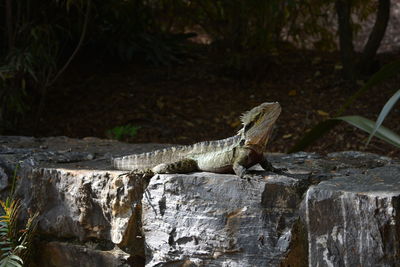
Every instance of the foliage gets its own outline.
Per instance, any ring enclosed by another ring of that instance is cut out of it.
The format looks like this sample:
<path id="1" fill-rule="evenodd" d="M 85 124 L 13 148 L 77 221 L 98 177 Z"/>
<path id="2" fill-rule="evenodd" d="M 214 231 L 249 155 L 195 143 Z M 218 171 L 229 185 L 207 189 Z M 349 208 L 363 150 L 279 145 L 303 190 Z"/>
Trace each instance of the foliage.
<path id="1" fill-rule="evenodd" d="M 382 109 L 379 115 L 377 120 L 374 122 L 364 117 L 360 116 L 348 116 L 335 118 L 335 119 L 342 120 L 356 127 L 369 133 L 369 137 L 366 143 L 366 147 L 368 145 L 372 137 L 375 136 L 399 148 L 400 148 L 400 136 L 388 129 L 382 126 L 383 121 L 400 98 L 400 90 L 398 90 L 387 102 Z"/>
<path id="2" fill-rule="evenodd" d="M 0 256 L 0 266 L 21 266 L 27 258 L 28 259 L 37 223 L 37 218 L 38 214 L 32 215 L 29 219 L 24 229 L 18 232 L 17 223 L 18 217 L 20 210 L 20 202 L 9 197 L 5 202 L 0 201 L 0 204 L 3 211 L 0 217 L 0 245 L 1 249 Z"/>
<path id="3" fill-rule="evenodd" d="M 6 0 L 0 2 L 0 14 L 4 15 L 0 23 L 0 46 L 0 134 L 17 127 L 22 116 L 28 112 L 37 112 L 39 116 L 50 88 L 67 67 L 80 49 L 97 60 L 114 60 L 126 62 L 142 60 L 157 65 L 165 65 L 178 64 L 190 56 L 186 40 L 194 35 L 190 33 L 195 30 L 208 36 L 214 47 L 226 53 L 227 62 L 240 71 L 246 68 L 246 61 L 242 55 L 251 50 L 252 57 L 260 59 L 259 55 L 273 53 L 286 41 L 310 48 L 330 50 L 336 47 L 334 25 L 335 16 L 334 7 L 335 0 L 322 1 L 312 0 L 273 0 L 269 1 L 255 0 L 244 1 L 238 0 L 133 0 L 119 1 L 107 0 L 103 1 L 81 0 Z M 374 11 L 374 1 L 354 0 L 352 4 L 353 11 L 360 19 L 353 23 L 354 33 L 359 29 L 358 25 Z"/>
<path id="4" fill-rule="evenodd" d="M 78 11 L 82 8 L 80 0 L 68 1 L 48 1 L 22 0 L 14 1 L 6 0 L 4 6 L 0 6 L 0 10 L 6 13 L 5 25 L 0 25 L 0 32 L 6 36 L 5 41 L 0 44 L 0 120 L 1 125 L 0 133 L 17 126 L 19 118 L 23 116 L 30 108 L 37 98 L 42 102 L 46 94 L 47 88 L 51 86 L 64 69 L 60 63 L 64 60 L 65 54 L 69 49 L 62 49 L 63 44 L 69 44 L 74 37 L 73 30 L 77 23 L 73 22 L 81 15 L 73 15 L 68 12 L 73 5 Z"/>
<path id="5" fill-rule="evenodd" d="M 3 209 L 3 215 L 0 216 L 0 246 L 1 250 L 0 255 L 0 266 L 21 266 L 29 258 L 31 250 L 30 248 L 32 244 L 35 230 L 37 225 L 37 213 L 29 217 L 24 229 L 18 232 L 17 221 L 20 210 L 20 202 L 11 198 L 7 198 L 6 202 L 0 201 L 1 208 Z"/>
<path id="6" fill-rule="evenodd" d="M 20 207 L 20 203 L 17 201 L 5 201 L 7 202 L 0 201 L 0 204 L 3 210 L 3 214 L 0 218 L 0 233 L 1 247 L 0 266 L 22 266 L 23 262 L 22 257 L 18 256 L 24 248 L 23 244 L 16 245 L 15 238 L 17 234 L 17 229 L 16 224 L 19 211 Z"/>
<path id="7" fill-rule="evenodd" d="M 163 0 L 159 1 L 141 0 L 115 1 L 107 0 L 100 2 L 96 2 L 96 6 L 92 18 L 92 26 L 88 44 L 87 43 L 88 52 L 94 51 L 96 58 L 110 59 L 124 62 L 141 61 L 156 65 L 169 65 L 183 62 L 182 61 L 187 55 L 186 49 L 184 44 L 187 38 L 194 36 L 180 30 L 176 30 L 178 24 L 177 13 L 181 11 L 184 1 L 180 0 Z"/>
<path id="8" fill-rule="evenodd" d="M 284 20 L 286 3 L 295 1 L 280 1 L 276 0 L 270 1 L 254 0 L 250 1 L 230 0 L 219 0 L 213 1 L 191 0 L 190 4 L 193 23 L 201 25 L 204 30 L 221 46 L 229 49 L 238 50 L 245 48 L 267 48 L 273 46 L 272 42 L 276 39 L 275 35 L 279 35 L 282 27 L 281 22 Z"/>
<path id="9" fill-rule="evenodd" d="M 382 109 L 377 119 L 374 127 L 370 133 L 370 135 L 367 141 L 367 144 L 365 145 L 368 145 L 371 139 L 375 134 L 381 126 L 384 120 L 391 110 L 395 104 L 396 104 L 400 97 L 400 90 L 398 90 L 387 102 Z M 397 144 L 400 148 L 400 144 L 398 141 Z"/>
<path id="10" fill-rule="evenodd" d="M 38 213 L 32 214 L 31 213 L 23 230 L 19 230 L 18 219 L 20 212 L 21 205 L 19 200 L 13 197 L 16 183 L 18 166 L 14 169 L 14 172 L 12 184 L 9 195 L 4 202 L 0 200 L 0 208 L 1 206 L 0 217 L 0 267 L 13 266 L 22 266 L 29 259 L 35 231 L 36 231 Z"/>
<path id="11" fill-rule="evenodd" d="M 396 61 L 388 64 L 384 66 L 381 70 L 377 72 L 355 93 L 350 97 L 347 100 L 339 109 L 336 113 L 334 117 L 341 117 L 341 116 L 351 104 L 352 104 L 361 96 L 374 86 L 381 83 L 390 78 L 394 77 L 400 73 L 400 61 Z M 340 120 L 330 119 L 321 122 L 316 125 L 297 142 L 289 151 L 289 153 L 304 150 L 305 148 L 313 143 L 336 126 Z"/>
<path id="12" fill-rule="evenodd" d="M 140 128 L 140 126 L 136 126 L 129 124 L 128 125 L 118 126 L 111 129 L 107 131 L 107 136 L 112 139 L 121 140 L 123 140 L 130 137 L 131 138 L 135 137 L 137 133 Z"/>
<path id="13" fill-rule="evenodd" d="M 360 116 L 345 116 L 341 117 L 338 117 L 334 119 L 337 120 L 341 120 L 346 122 L 358 128 L 371 134 L 372 137 L 372 134 L 388 143 L 400 148 L 400 136 L 385 127 L 381 126 L 375 129 L 376 125 L 376 123 L 364 117 Z"/>

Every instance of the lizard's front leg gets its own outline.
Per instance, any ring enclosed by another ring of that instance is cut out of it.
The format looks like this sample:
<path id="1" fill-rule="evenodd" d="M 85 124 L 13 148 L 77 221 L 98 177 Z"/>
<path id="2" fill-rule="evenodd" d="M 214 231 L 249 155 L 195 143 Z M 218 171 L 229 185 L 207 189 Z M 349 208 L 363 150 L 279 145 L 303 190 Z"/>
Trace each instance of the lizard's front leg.
<path id="1" fill-rule="evenodd" d="M 235 174 L 241 178 L 250 178 L 248 174 L 247 173 L 247 168 L 246 168 L 242 165 L 239 164 L 241 163 L 235 162 L 232 167 Z"/>
<path id="2" fill-rule="evenodd" d="M 235 174 L 241 178 L 245 178 L 250 179 L 251 177 L 247 172 L 247 166 L 250 166 L 254 164 L 251 164 L 252 159 L 251 158 L 251 149 L 240 148 L 235 151 L 233 165 L 232 163 L 232 168 Z"/>

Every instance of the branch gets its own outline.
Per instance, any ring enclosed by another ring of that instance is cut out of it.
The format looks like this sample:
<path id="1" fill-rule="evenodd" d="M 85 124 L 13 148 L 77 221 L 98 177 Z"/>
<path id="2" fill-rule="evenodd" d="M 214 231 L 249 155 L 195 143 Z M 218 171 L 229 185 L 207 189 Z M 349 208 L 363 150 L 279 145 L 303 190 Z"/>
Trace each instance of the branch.
<path id="1" fill-rule="evenodd" d="M 385 33 L 389 19 L 390 15 L 390 10 L 391 0 L 379 0 L 378 10 L 377 13 L 376 20 L 367 42 L 364 48 L 360 59 L 357 65 L 358 69 L 363 73 L 368 72 L 373 62 L 375 56 Z"/>
<path id="2" fill-rule="evenodd" d="M 58 72 L 55 76 L 50 82 L 46 83 L 45 87 L 48 87 L 52 85 L 61 75 L 67 68 L 70 64 L 74 58 L 81 47 L 83 42 L 86 35 L 88 22 L 89 20 L 90 10 L 91 4 L 91 0 L 88 0 L 88 2 L 85 17 L 82 31 L 79 42 L 78 43 L 75 49 L 67 61 L 64 65 Z"/>

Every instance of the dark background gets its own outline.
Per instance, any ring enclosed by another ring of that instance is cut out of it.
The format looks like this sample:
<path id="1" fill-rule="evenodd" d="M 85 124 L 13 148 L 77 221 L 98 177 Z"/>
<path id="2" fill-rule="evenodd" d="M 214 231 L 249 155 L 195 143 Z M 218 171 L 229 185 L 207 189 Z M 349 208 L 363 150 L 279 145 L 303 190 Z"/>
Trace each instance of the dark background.
<path id="1" fill-rule="evenodd" d="M 85 0 L 52 1 L 6 0 L 0 3 L 0 35 L 0 135 L 15 135 L 87 137 L 113 138 L 131 142 L 191 143 L 199 141 L 223 138 L 233 135 L 240 127 L 239 117 L 241 113 L 263 102 L 280 101 L 283 111 L 278 121 L 269 148 L 273 152 L 288 152 L 308 132 L 320 122 L 339 115 L 338 110 L 383 67 L 399 61 L 400 1 L 306 1 L 218 0 L 103 1 Z M 340 115 L 360 115 L 375 121 L 383 105 L 399 88 L 399 67 L 391 69 L 392 73 L 358 96 Z M 301 149 L 323 153 L 342 150 L 364 150 L 368 134 L 342 121 L 321 138 L 313 137 L 313 143 Z M 394 157 L 399 157 L 399 149 L 375 138 L 365 150 Z M 400 110 L 395 106 L 383 123 L 396 133 L 400 132 Z"/>

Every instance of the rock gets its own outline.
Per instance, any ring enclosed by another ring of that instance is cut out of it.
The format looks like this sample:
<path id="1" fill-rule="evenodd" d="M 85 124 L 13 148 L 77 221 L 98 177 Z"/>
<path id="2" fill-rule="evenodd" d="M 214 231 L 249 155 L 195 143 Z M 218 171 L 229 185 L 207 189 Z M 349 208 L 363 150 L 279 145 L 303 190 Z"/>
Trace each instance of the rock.
<path id="1" fill-rule="evenodd" d="M 308 235 L 309 266 L 399 266 L 400 260 L 400 165 L 394 165 L 367 170 L 363 173 L 350 176 L 338 177 L 309 188 L 304 199 L 302 214 Z"/>
<path id="2" fill-rule="evenodd" d="M 110 251 L 119 248 L 137 262 L 144 259 L 143 240 L 140 229 L 140 205 L 133 204 L 140 201 L 141 195 L 137 195 L 137 187 L 132 179 L 124 175 L 122 171 L 110 170 L 110 156 L 118 155 L 123 151 L 128 154 L 133 150 L 146 151 L 166 145 L 128 145 L 113 141 L 88 138 L 83 140 L 71 139 L 67 137 L 39 139 L 20 137 L 0 137 L 0 172 L 2 189 L 8 186 L 8 179 L 17 169 L 18 185 L 15 195 L 21 200 L 23 217 L 27 217 L 29 213 L 39 212 L 38 232 L 41 237 L 49 240 L 72 241 L 72 243 L 53 243 L 48 247 L 44 241 L 44 247 L 48 252 L 47 257 L 49 262 L 55 262 L 52 266 L 61 266 L 57 262 L 64 262 L 75 266 L 76 254 L 86 258 L 92 263 L 91 257 L 97 253 L 96 249 L 89 253 L 78 253 L 76 245 L 81 245 L 90 241 L 101 245 L 103 249 Z M 114 254 L 99 252 L 102 259 L 93 259 L 106 264 L 101 266 L 108 266 L 109 259 Z M 52 259 L 53 255 L 58 257 L 58 252 L 64 254 L 68 259 L 60 258 Z M 120 261 L 116 259 L 113 264 Z M 73 247 L 68 248 L 69 244 Z"/>
<path id="3" fill-rule="evenodd" d="M 110 250 L 106 251 L 97 249 L 92 247 L 91 248 L 89 243 L 87 246 L 71 244 L 72 243 L 58 242 L 54 241 L 52 242 L 42 243 L 40 247 L 40 253 L 38 253 L 36 261 L 38 266 L 45 267 L 61 266 L 66 267 L 74 267 L 78 266 L 83 267 L 103 266 L 112 267 L 127 267 L 132 265 L 129 262 L 129 255 L 118 249 Z"/>
<path id="4" fill-rule="evenodd" d="M 266 266 L 277 266 L 287 253 L 291 242 L 292 228 L 298 216 L 298 207 L 301 201 L 302 192 L 298 189 L 304 188 L 301 180 L 282 176 L 274 176 L 258 177 L 250 181 L 240 179 L 234 175 L 229 175 L 206 173 L 197 173 L 190 175 L 159 175 L 152 179 L 148 187 L 148 197 L 143 198 L 143 212 L 142 216 L 146 250 L 147 266 L 165 266 L 173 263 L 177 265 L 191 263 L 197 266 Z"/>
<path id="5" fill-rule="evenodd" d="M 117 247 L 128 253 L 135 258 L 144 258 L 144 251 L 142 235 L 140 228 L 141 224 L 139 207 L 133 204 L 139 202 L 141 197 L 136 192 L 137 186 L 135 186 L 134 181 L 120 171 L 113 171 L 75 170 L 44 168 L 37 169 L 35 168 L 25 174 L 18 187 L 16 195 L 21 201 L 23 210 L 40 213 L 38 228 L 40 236 L 58 240 L 70 239 L 82 243 L 94 240 L 98 243 L 102 243 L 109 250 Z"/>
<path id="6" fill-rule="evenodd" d="M 146 151 L 166 146 L 157 144 L 141 145 L 125 144 L 114 141 L 89 138 L 79 140 L 65 137 L 40 138 L 20 137 L 0 137 L 0 187 L 2 196 L 10 189 L 9 182 L 18 165 L 16 194 L 21 200 L 23 218 L 34 212 L 39 212 L 38 234 L 40 254 L 35 263 L 39 266 L 144 266 L 200 266 L 395 266 L 399 262 L 400 232 L 400 165 L 398 161 L 373 154 L 353 151 L 333 153 L 323 156 L 314 153 L 278 154 L 268 155 L 274 166 L 288 169 L 282 175 L 266 172 L 255 166 L 252 171 L 253 180 L 243 180 L 232 174 L 199 173 L 159 175 L 153 177 L 144 191 L 144 180 L 112 169 L 110 165 L 111 157 Z"/>
<path id="7" fill-rule="evenodd" d="M 0 167 L 0 191 L 2 191 L 8 187 L 8 176 L 3 169 L 3 168 Z"/>

